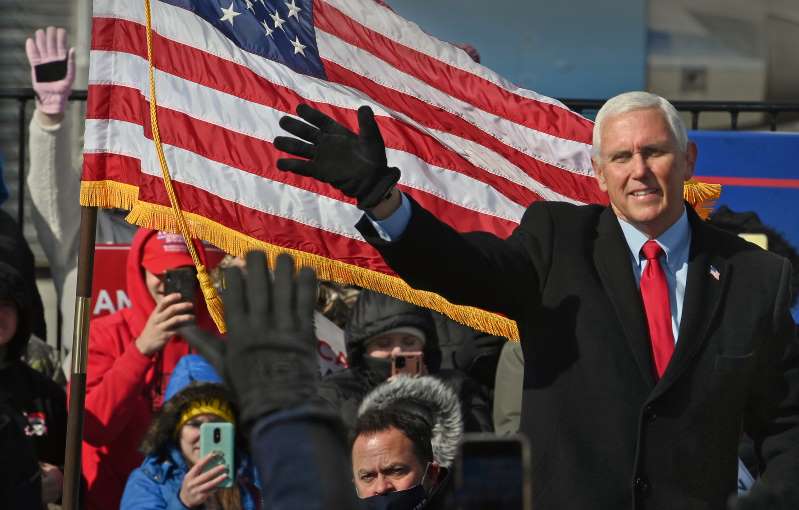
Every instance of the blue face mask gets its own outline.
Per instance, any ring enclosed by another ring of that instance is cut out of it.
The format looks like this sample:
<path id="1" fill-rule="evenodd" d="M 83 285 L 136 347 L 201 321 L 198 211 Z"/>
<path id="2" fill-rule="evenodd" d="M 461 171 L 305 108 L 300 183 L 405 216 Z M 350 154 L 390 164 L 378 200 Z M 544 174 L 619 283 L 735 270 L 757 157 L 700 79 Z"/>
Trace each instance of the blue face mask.
<path id="1" fill-rule="evenodd" d="M 423 486 L 420 484 L 405 490 L 391 492 L 384 494 L 372 496 L 359 501 L 359 508 L 366 510 L 419 510 L 425 507 L 427 500 L 427 494 Z"/>

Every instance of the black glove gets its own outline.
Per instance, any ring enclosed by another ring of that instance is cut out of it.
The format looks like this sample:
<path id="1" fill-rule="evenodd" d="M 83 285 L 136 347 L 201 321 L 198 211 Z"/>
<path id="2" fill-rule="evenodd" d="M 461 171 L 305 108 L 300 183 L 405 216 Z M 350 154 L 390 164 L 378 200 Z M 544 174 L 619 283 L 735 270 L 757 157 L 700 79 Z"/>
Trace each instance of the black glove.
<path id="1" fill-rule="evenodd" d="M 247 256 L 247 282 L 238 268 L 232 268 L 225 271 L 226 288 L 222 294 L 228 331 L 226 342 L 195 327 L 182 328 L 181 335 L 215 367 L 235 394 L 242 424 L 247 432 L 260 417 L 278 410 L 290 408 L 309 401 L 316 396 L 318 375 L 317 346 L 313 317 L 317 291 L 317 281 L 314 271 L 308 268 L 301 269 L 295 279 L 293 259 L 287 255 L 278 256 L 273 282 L 268 275 L 265 254 L 251 251 Z"/>
<path id="2" fill-rule="evenodd" d="M 280 136 L 275 138 L 274 144 L 277 149 L 305 159 L 284 158 L 277 161 L 278 169 L 312 177 L 332 185 L 348 196 L 355 198 L 360 209 L 365 210 L 373 208 L 383 200 L 400 178 L 400 169 L 387 167 L 384 143 L 370 106 L 362 106 L 358 111 L 359 131 L 357 135 L 321 112 L 305 104 L 297 106 L 297 113 L 306 123 L 290 116 L 283 116 L 279 123 L 282 128 L 298 138 Z"/>

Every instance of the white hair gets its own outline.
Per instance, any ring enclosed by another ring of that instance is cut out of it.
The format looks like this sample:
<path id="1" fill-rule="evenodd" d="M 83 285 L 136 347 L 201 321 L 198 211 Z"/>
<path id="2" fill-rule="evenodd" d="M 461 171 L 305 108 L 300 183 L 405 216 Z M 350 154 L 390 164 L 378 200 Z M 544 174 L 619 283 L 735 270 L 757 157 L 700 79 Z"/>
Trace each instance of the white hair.
<path id="1" fill-rule="evenodd" d="M 656 108 L 662 112 L 679 149 L 684 153 L 687 149 L 688 139 L 686 128 L 678 112 L 670 102 L 658 95 L 641 91 L 634 91 L 620 94 L 606 101 L 597 114 L 593 130 L 593 140 L 592 155 L 597 158 L 601 153 L 600 141 L 601 126 L 607 118 L 636 110 Z"/>

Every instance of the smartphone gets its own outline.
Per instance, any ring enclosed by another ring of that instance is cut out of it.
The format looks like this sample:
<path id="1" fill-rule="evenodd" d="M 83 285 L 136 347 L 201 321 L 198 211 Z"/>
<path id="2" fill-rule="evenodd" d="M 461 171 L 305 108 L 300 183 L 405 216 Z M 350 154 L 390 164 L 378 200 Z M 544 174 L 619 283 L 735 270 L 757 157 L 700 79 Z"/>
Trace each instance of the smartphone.
<path id="1" fill-rule="evenodd" d="M 467 434 L 464 437 L 456 464 L 455 476 L 457 505 L 458 510 L 484 510 L 505 509 L 532 510 L 532 497 L 531 464 L 529 443 L 526 437 L 521 435 L 505 436 L 498 436 L 490 434 Z"/>
<path id="2" fill-rule="evenodd" d="M 413 375 L 418 375 L 422 373 L 423 353 L 419 351 L 407 352 L 392 357 L 391 374 L 392 376 L 400 374 Z"/>
<path id="3" fill-rule="evenodd" d="M 165 271 L 164 284 L 164 293 L 169 294 L 177 292 L 180 293 L 183 301 L 193 302 L 198 287 L 198 283 L 196 269 L 192 267 L 182 267 Z"/>
<path id="4" fill-rule="evenodd" d="M 227 467 L 227 472 L 228 478 L 217 487 L 228 488 L 233 486 L 235 473 L 234 468 L 234 427 L 232 423 L 226 422 L 212 422 L 201 424 L 200 429 L 200 455 L 203 459 L 208 453 L 213 452 L 217 454 L 205 467 L 204 471 L 207 471 L 218 465 L 223 464 Z"/>

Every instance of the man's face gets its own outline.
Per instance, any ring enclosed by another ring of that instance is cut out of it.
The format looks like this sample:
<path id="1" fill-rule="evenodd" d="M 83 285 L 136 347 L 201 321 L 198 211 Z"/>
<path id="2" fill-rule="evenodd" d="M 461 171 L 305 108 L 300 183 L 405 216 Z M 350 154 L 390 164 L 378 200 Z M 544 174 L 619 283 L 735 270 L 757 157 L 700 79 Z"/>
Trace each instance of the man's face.
<path id="1" fill-rule="evenodd" d="M 648 108 L 628 112 L 607 118 L 601 126 L 600 138 L 601 153 L 592 161 L 600 188 L 608 193 L 615 214 L 651 237 L 657 237 L 679 219 L 683 210 L 683 183 L 692 177 L 696 156 L 696 146 L 690 142 L 685 154 L 679 149 L 663 113 L 658 108 Z"/>
<path id="2" fill-rule="evenodd" d="M 188 465 L 192 466 L 200 461 L 200 426 L 204 423 L 213 423 L 222 421 L 222 419 L 213 414 L 203 414 L 193 418 L 187 422 L 181 429 L 178 437 L 180 449 Z"/>
<path id="3" fill-rule="evenodd" d="M 364 498 L 396 491 L 400 491 L 412 488 L 420 483 L 424 474 L 425 467 L 416 456 L 413 444 L 400 430 L 392 427 L 386 430 L 367 435 L 359 435 L 354 442 L 352 450 L 352 467 L 356 489 L 359 497 Z"/>

